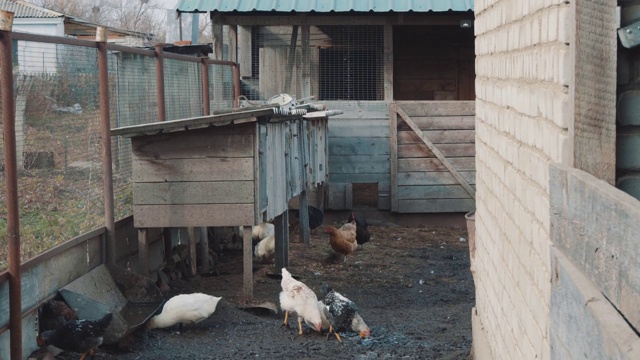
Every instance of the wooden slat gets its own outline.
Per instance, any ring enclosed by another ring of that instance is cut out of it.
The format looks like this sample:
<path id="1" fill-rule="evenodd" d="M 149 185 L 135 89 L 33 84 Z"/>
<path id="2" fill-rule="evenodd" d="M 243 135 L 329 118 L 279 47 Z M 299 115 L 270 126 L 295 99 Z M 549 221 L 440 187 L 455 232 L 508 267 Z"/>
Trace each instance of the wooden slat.
<path id="1" fill-rule="evenodd" d="M 450 172 L 403 172 L 398 174 L 398 186 L 409 185 L 455 185 L 460 183 Z M 463 171 L 458 174 L 464 179 L 467 184 L 475 184 L 475 171 Z"/>
<path id="2" fill-rule="evenodd" d="M 252 75 L 251 60 L 252 62 L 251 49 L 251 27 L 247 26 L 238 26 L 238 47 L 237 62 L 239 63 L 240 73 L 241 78 L 250 78 Z"/>
<path id="3" fill-rule="evenodd" d="M 475 209 L 475 203 L 473 199 L 427 199 L 423 200 L 399 200 L 399 212 L 406 213 L 435 213 L 458 212 L 468 212 Z"/>
<path id="4" fill-rule="evenodd" d="M 389 134 L 389 127 L 388 118 L 374 119 L 334 119 L 332 116 L 329 128 L 329 137 L 379 137 L 388 138 Z"/>
<path id="5" fill-rule="evenodd" d="M 404 79 L 400 79 L 396 78 L 395 81 L 397 88 L 405 92 L 437 91 L 455 91 L 457 86 L 455 80 L 451 78 L 423 79 L 418 78 Z"/>
<path id="6" fill-rule="evenodd" d="M 396 101 L 397 105 L 410 117 L 427 115 L 434 116 L 440 116 L 444 115 L 449 116 L 475 116 L 475 101 Z"/>
<path id="7" fill-rule="evenodd" d="M 242 203 L 249 204 L 254 202 L 254 181 L 223 181 L 221 182 L 193 182 L 133 183 L 133 204 L 138 205 L 205 204 L 237 204 Z"/>
<path id="8" fill-rule="evenodd" d="M 254 164 L 253 157 L 245 158 L 227 158 L 187 159 L 151 160 L 135 158 L 132 161 L 133 165 L 132 178 L 134 182 L 170 182 L 193 181 L 252 181 Z"/>
<path id="9" fill-rule="evenodd" d="M 329 173 L 329 182 L 342 183 L 371 183 L 390 182 L 390 173 L 380 174 L 337 174 Z"/>
<path id="10" fill-rule="evenodd" d="M 377 208 L 380 210 L 391 210 L 391 198 L 390 194 L 391 190 L 391 186 L 390 183 L 378 183 L 378 199 Z"/>
<path id="11" fill-rule="evenodd" d="M 397 104 L 391 103 L 389 109 L 390 116 L 389 119 L 389 130 L 390 138 L 389 136 L 390 154 L 390 199 L 391 211 L 398 212 L 398 178 L 397 180 L 399 150 L 398 148 L 397 129 L 398 125 L 397 118 Z"/>
<path id="12" fill-rule="evenodd" d="M 463 187 L 471 196 L 471 197 L 475 199 L 475 191 L 448 160 L 436 146 L 425 135 L 402 109 L 403 108 L 398 107 L 397 109 L 398 113 L 403 119 L 413 130 L 430 149 L 436 156 L 446 167 L 454 177 Z"/>
<path id="13" fill-rule="evenodd" d="M 220 110 L 214 111 L 212 115 L 203 116 L 158 122 L 147 124 L 134 125 L 111 129 L 111 135 L 136 136 L 155 133 L 172 131 L 183 132 L 186 128 L 199 127 L 212 125 L 218 125 L 222 128 L 221 132 L 227 131 L 236 132 L 239 126 L 235 125 L 227 127 L 227 125 L 235 121 L 249 122 L 254 125 L 257 117 L 270 115 L 273 114 L 273 106 L 267 105 L 255 109 L 225 110 Z M 215 70 L 221 67 L 214 67 Z M 241 126 L 246 128 L 246 125 Z"/>
<path id="14" fill-rule="evenodd" d="M 197 255 L 196 257 L 197 252 L 196 245 L 197 247 L 196 233 L 196 229 L 193 227 L 187 227 L 188 237 L 188 242 L 190 261 L 190 265 L 191 275 L 193 276 L 197 275 Z"/>
<path id="15" fill-rule="evenodd" d="M 330 121 L 346 119 L 374 119 L 387 120 L 389 112 L 388 108 L 389 104 L 384 101 L 323 101 L 327 109 L 333 109 L 342 110 L 343 114 L 332 116 Z"/>
<path id="16" fill-rule="evenodd" d="M 242 226 L 248 224 L 254 223 L 254 204 L 198 204 L 196 205 L 134 205 L 134 226 L 138 228 L 149 227 L 179 227 L 202 226 Z"/>
<path id="17" fill-rule="evenodd" d="M 419 200 L 430 199 L 459 198 L 465 199 L 470 198 L 469 194 L 464 189 L 461 185 L 430 185 L 426 186 L 398 186 L 398 198 L 402 200 Z"/>
<path id="18" fill-rule="evenodd" d="M 138 273 L 144 276 L 149 276 L 149 260 L 148 262 L 149 254 L 149 248 L 148 229 L 145 227 L 138 227 Z"/>
<path id="19" fill-rule="evenodd" d="M 334 174 L 378 174 L 376 173 L 388 174 L 390 170 L 389 157 L 388 155 L 345 155 L 343 156 L 337 156 L 331 157 L 331 173 Z"/>
<path id="20" fill-rule="evenodd" d="M 422 137 L 425 136 L 434 144 L 441 144 L 445 143 L 449 144 L 458 143 L 475 143 L 475 130 L 442 130 L 422 131 L 416 126 L 416 131 L 398 131 L 398 142 L 400 145 L 416 143 L 424 143 Z"/>
<path id="21" fill-rule="evenodd" d="M 456 157 L 470 157 L 475 156 L 475 144 L 439 144 L 438 147 L 447 158 Z M 398 145 L 398 158 L 412 158 L 435 157 L 434 153 L 423 144 L 409 144 L 405 145 Z"/>
<path id="22" fill-rule="evenodd" d="M 404 172 L 429 171 L 448 171 L 445 165 L 437 158 L 412 158 L 408 159 L 398 159 L 398 172 Z M 471 171 L 475 170 L 475 157 L 460 157 L 458 158 L 449 158 L 449 160 L 454 167 L 459 171 Z"/>
<path id="23" fill-rule="evenodd" d="M 198 131 L 191 132 L 186 137 L 184 132 L 177 133 L 163 134 L 132 139 L 132 147 L 135 158 L 143 158 L 156 160 L 160 159 L 175 158 L 183 159 L 188 158 L 199 158 L 219 156 L 220 157 L 253 157 L 253 138 L 252 134 L 246 134 L 232 135 L 222 134 L 206 131 L 211 129 L 202 129 Z"/>
<path id="24" fill-rule="evenodd" d="M 471 130 L 475 129 L 475 116 L 414 116 L 412 118 L 417 126 L 422 130 Z M 402 122 L 398 126 L 398 130 L 409 130 L 410 128 L 406 123 Z"/>
<path id="25" fill-rule="evenodd" d="M 367 155 L 365 154 L 374 155 L 389 155 L 389 143 L 387 138 L 329 138 L 329 155 Z"/>
<path id="26" fill-rule="evenodd" d="M 198 230 L 200 234 L 200 257 L 201 269 L 202 273 L 206 274 L 210 272 L 209 261 L 209 249 L 208 234 L 207 227 L 200 227 L 196 230 Z"/>

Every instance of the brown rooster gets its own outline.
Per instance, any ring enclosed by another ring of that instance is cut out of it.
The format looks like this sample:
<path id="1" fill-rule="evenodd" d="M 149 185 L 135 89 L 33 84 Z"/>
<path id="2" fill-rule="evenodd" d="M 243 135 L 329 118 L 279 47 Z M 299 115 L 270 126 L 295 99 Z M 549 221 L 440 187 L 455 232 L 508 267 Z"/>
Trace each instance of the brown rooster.
<path id="1" fill-rule="evenodd" d="M 346 260 L 346 256 L 350 255 L 356 250 L 358 245 L 356 239 L 356 226 L 355 221 L 344 224 L 339 230 L 332 226 L 328 226 L 324 229 L 329 235 L 331 248 L 337 253 L 344 255 L 344 260 Z"/>

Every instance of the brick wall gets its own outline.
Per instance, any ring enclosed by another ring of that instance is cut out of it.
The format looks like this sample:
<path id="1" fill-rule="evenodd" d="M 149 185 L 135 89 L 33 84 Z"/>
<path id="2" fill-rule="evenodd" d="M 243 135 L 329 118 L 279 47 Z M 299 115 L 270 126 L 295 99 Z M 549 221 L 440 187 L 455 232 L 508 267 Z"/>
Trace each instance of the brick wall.
<path id="1" fill-rule="evenodd" d="M 494 359 L 550 359 L 549 327 L 550 257 L 549 162 L 571 164 L 573 160 L 573 143 L 568 135 L 572 117 L 569 85 L 573 78 L 573 60 L 571 56 L 572 14 L 571 5 L 560 0 L 532 1 L 506 0 L 476 0 L 475 5 L 477 118 L 476 127 L 477 206 L 476 219 L 476 310 Z"/>

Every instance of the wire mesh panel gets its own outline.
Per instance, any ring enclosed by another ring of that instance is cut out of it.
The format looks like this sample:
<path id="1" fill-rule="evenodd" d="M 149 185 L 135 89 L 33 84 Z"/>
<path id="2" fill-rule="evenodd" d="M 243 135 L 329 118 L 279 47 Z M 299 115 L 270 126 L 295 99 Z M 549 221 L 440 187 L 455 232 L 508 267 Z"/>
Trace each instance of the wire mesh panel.
<path id="1" fill-rule="evenodd" d="M 109 72 L 109 83 L 111 126 L 113 128 L 150 123 L 158 121 L 158 109 L 156 75 L 156 58 L 123 51 L 110 51 L 108 56 Z M 115 220 L 119 219 L 132 214 L 132 165 L 131 142 L 129 138 L 121 137 L 112 137 L 113 183 Z"/>
<path id="2" fill-rule="evenodd" d="M 252 74 L 242 80 L 242 94 L 250 99 L 267 99 L 280 93 L 288 93 L 300 98 L 309 95 L 318 100 L 382 100 L 384 96 L 384 77 L 383 26 L 355 25 L 320 25 L 310 26 L 307 36 L 301 26 L 253 26 L 250 49 Z M 242 56 L 250 56 L 243 49 L 243 45 L 239 44 L 238 62 L 243 62 Z"/>
<path id="3" fill-rule="evenodd" d="M 72 238 L 84 232 L 104 225 L 103 185 L 97 73 L 97 50 L 93 48 L 25 41 L 18 41 L 14 66 L 16 113 L 16 130 L 18 178 L 22 249 L 23 258 L 28 258 L 56 244 Z M 3 175 L 0 202 L 0 233 L 6 233 L 6 197 Z M 5 238 L 0 240 L 0 252 L 6 249 Z M 0 254 L 0 258 L 6 259 L 6 254 Z"/>
<path id="4" fill-rule="evenodd" d="M 166 110 L 166 120 L 172 120 L 199 116 L 203 116 L 202 97 L 202 89 L 201 64 L 198 62 L 190 62 L 173 59 L 164 59 L 164 75 Z"/>
<path id="5" fill-rule="evenodd" d="M 233 90 L 233 72 L 230 66 L 214 64 L 208 64 L 209 71 L 210 105 L 211 110 L 228 109 L 233 108 L 234 93 Z"/>

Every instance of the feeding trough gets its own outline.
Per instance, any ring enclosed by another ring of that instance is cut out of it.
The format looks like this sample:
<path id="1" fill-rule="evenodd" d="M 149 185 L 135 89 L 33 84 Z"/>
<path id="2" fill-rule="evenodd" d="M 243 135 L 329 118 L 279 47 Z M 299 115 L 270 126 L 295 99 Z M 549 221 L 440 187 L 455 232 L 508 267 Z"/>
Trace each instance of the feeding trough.
<path id="1" fill-rule="evenodd" d="M 119 267 L 108 265 L 101 265 L 59 290 L 66 303 L 73 309 L 79 319 L 99 319 L 109 312 L 113 313 L 113 319 L 104 336 L 104 344 L 116 343 L 145 323 L 161 306 L 164 300 L 162 293 L 151 279 Z"/>

